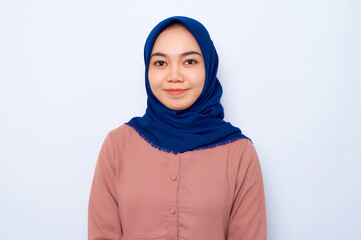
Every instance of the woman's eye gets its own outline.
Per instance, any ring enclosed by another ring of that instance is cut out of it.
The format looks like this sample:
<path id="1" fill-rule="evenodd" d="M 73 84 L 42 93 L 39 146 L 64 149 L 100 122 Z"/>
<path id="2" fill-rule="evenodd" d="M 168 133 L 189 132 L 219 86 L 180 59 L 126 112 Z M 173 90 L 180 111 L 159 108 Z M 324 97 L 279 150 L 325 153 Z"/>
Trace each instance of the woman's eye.
<path id="1" fill-rule="evenodd" d="M 184 63 L 187 64 L 193 64 L 197 62 L 194 60 L 188 60 Z"/>
<path id="2" fill-rule="evenodd" d="M 163 61 L 159 61 L 155 62 L 155 65 L 160 66 L 164 66 L 165 64 L 165 62 Z"/>

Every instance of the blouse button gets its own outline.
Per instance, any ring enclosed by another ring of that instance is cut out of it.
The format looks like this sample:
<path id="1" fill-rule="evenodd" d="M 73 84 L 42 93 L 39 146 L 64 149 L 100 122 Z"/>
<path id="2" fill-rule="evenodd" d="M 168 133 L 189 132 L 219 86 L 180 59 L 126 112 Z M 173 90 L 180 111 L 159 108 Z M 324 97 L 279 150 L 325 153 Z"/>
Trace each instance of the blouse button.
<path id="1" fill-rule="evenodd" d="M 177 178 L 177 176 L 176 175 L 172 175 L 171 178 L 174 182 Z"/>
<path id="2" fill-rule="evenodd" d="M 172 215 L 175 213 L 175 209 L 172 208 L 169 210 Z"/>

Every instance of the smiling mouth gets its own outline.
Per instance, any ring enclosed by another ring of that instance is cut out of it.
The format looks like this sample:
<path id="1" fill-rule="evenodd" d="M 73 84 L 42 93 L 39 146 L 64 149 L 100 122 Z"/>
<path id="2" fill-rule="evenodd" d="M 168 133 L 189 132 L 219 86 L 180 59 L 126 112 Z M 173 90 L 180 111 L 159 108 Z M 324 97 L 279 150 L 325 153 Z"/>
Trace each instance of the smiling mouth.
<path id="1" fill-rule="evenodd" d="M 165 90 L 169 95 L 174 96 L 180 96 L 185 93 L 188 89 L 165 89 Z"/>

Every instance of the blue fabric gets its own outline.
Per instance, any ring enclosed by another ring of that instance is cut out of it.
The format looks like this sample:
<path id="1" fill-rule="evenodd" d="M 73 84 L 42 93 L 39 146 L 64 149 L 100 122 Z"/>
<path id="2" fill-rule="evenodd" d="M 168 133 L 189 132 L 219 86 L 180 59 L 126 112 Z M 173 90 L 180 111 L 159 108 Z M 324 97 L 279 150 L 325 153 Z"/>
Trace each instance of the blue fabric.
<path id="1" fill-rule="evenodd" d="M 148 95 L 146 112 L 143 117 L 134 117 L 127 124 L 131 126 L 148 142 L 154 147 L 166 152 L 181 153 L 191 150 L 196 150 L 209 148 L 229 143 L 241 138 L 249 138 L 242 134 L 240 129 L 223 120 L 224 116 L 223 108 L 220 102 L 222 94 L 222 87 L 216 76 L 218 67 L 218 55 L 208 32 L 206 28 L 199 22 L 193 19 L 182 16 L 174 16 L 161 21 L 158 25 L 153 28 L 146 41 L 144 50 L 145 72 L 145 82 L 147 95 Z M 160 32 L 173 21 L 181 22 L 193 35 L 197 41 L 204 57 L 206 76 L 204 87 L 201 94 L 195 102 L 189 108 L 182 110 L 171 110 L 164 106 L 154 95 L 151 90 L 148 79 L 148 69 L 152 48 L 155 41 Z"/>

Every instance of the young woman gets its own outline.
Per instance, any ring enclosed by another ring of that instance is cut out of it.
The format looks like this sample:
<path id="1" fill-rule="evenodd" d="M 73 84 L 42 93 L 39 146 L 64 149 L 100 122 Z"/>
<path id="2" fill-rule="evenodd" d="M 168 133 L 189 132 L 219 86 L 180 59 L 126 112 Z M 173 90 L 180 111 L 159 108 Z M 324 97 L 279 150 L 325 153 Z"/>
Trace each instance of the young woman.
<path id="1" fill-rule="evenodd" d="M 243 134 L 240 129 L 223 120 L 224 114 L 220 100 L 222 93 L 222 86 L 217 78 L 218 58 L 216 50 L 206 28 L 196 20 L 185 17 L 177 16 L 163 20 L 151 32 L 147 39 L 144 50 L 145 68 L 145 84 L 148 97 L 146 113 L 143 117 L 134 117 L 128 122 L 110 131 L 103 142 L 98 158 L 89 200 L 88 225 L 89 239 L 156 240 L 266 240 L 266 213 L 263 180 L 258 156 L 251 140 Z"/>

